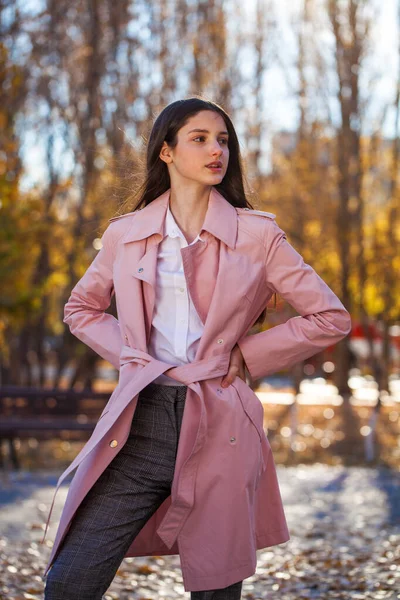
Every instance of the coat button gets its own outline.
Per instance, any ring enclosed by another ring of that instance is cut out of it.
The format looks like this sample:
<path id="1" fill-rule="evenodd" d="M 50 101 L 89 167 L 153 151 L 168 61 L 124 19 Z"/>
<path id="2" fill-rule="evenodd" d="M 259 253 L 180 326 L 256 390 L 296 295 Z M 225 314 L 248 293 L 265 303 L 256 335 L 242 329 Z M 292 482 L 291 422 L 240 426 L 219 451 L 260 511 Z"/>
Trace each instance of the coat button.
<path id="1" fill-rule="evenodd" d="M 139 268 L 138 270 L 139 274 L 141 272 L 143 272 L 144 268 Z"/>
<path id="2" fill-rule="evenodd" d="M 236 441 L 236 438 L 232 436 L 231 438 L 230 436 L 230 442 L 232 442 L 232 443 Z"/>
<path id="3" fill-rule="evenodd" d="M 222 344 L 224 340 L 221 338 L 220 337 L 217 341 L 218 344 Z"/>
<path id="4" fill-rule="evenodd" d="M 113 448 L 117 446 L 118 445 L 118 441 L 114 439 L 115 440 L 110 441 L 109 446 Z"/>

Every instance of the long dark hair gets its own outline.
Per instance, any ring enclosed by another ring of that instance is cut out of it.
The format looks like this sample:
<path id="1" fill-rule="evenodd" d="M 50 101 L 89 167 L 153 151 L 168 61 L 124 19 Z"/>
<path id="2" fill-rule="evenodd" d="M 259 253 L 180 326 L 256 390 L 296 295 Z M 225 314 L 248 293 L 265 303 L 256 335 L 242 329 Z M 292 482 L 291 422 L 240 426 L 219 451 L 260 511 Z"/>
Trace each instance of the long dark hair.
<path id="1" fill-rule="evenodd" d="M 231 119 L 222 107 L 213 101 L 194 96 L 189 98 L 175 101 L 166 106 L 160 113 L 155 120 L 152 127 L 146 150 L 146 166 L 144 180 L 131 199 L 136 201 L 131 210 L 133 211 L 145 206 L 170 188 L 171 184 L 167 165 L 159 156 L 164 140 L 172 148 L 176 147 L 178 140 L 178 132 L 188 121 L 191 117 L 204 110 L 211 110 L 221 115 L 225 122 L 229 135 L 228 140 L 229 158 L 227 171 L 221 183 L 214 186 L 232 206 L 254 208 L 247 199 L 244 187 L 243 165 L 237 136 Z"/>
<path id="2" fill-rule="evenodd" d="M 146 165 L 143 183 L 137 187 L 133 194 L 124 205 L 124 209 L 129 202 L 131 211 L 135 211 L 149 204 L 171 187 L 170 177 L 167 164 L 159 157 L 164 141 L 172 148 L 176 147 L 178 140 L 177 133 L 187 122 L 191 117 L 204 110 L 211 110 L 221 115 L 224 120 L 229 135 L 228 140 L 229 156 L 228 167 L 222 182 L 213 186 L 232 206 L 253 209 L 252 205 L 248 200 L 244 185 L 249 189 L 248 183 L 243 172 L 243 162 L 241 157 L 239 143 L 235 129 L 229 116 L 219 104 L 198 95 L 175 101 L 167 105 L 159 114 L 153 123 L 146 149 Z M 255 322 L 254 325 L 261 323 L 265 320 L 266 312 L 266 307 Z"/>

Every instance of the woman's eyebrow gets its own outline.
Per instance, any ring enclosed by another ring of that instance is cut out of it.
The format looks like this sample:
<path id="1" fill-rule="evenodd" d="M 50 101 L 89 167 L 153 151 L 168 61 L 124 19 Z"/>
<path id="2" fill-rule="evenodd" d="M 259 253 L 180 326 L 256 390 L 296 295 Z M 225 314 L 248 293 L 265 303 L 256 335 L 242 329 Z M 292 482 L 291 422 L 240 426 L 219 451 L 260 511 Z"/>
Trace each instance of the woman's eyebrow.
<path id="1" fill-rule="evenodd" d="M 197 128 L 199 129 L 194 129 L 189 131 L 188 134 L 192 133 L 193 132 L 199 132 L 206 133 L 210 133 L 209 130 L 205 129 L 201 129 Z M 224 134 L 229 135 L 227 131 L 220 131 L 219 134 Z"/>

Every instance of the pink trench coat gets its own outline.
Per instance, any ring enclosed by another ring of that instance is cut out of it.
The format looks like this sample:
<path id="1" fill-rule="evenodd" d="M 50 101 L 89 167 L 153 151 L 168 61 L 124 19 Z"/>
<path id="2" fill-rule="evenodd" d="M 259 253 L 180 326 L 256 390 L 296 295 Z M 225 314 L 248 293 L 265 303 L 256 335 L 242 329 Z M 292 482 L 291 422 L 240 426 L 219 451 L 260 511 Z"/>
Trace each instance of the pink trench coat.
<path id="1" fill-rule="evenodd" d="M 155 296 L 157 248 L 161 240 L 170 189 L 141 210 L 112 219 L 102 238 L 102 249 L 74 288 L 66 305 L 64 321 L 74 335 L 119 369 L 119 382 L 102 413 L 89 440 L 60 478 L 54 496 L 65 477 L 78 467 L 69 488 L 45 576 L 53 562 L 76 511 L 86 494 L 127 440 L 139 392 L 163 372 L 188 386 L 171 494 L 147 522 L 131 545 L 125 556 L 142 556 L 179 554 L 185 592 L 222 588 L 249 577 L 256 572 L 256 550 L 282 543 L 290 539 L 270 446 L 263 429 L 263 407 L 257 396 L 239 376 L 227 388 L 221 388 L 221 378 L 227 373 L 231 349 L 238 342 L 251 377 L 259 378 L 290 366 L 339 341 L 350 332 L 350 316 L 336 295 L 287 241 L 273 214 L 233 207 L 213 186 L 203 227 L 205 242 L 182 248 L 183 267 L 190 296 L 205 327 L 194 362 L 176 367 L 157 360 L 147 353 Z M 261 333 L 245 336 L 275 290 L 301 315 Z M 105 312 L 115 292 L 119 320 Z M 45 538 L 52 508 L 52 503 L 42 543 Z"/>

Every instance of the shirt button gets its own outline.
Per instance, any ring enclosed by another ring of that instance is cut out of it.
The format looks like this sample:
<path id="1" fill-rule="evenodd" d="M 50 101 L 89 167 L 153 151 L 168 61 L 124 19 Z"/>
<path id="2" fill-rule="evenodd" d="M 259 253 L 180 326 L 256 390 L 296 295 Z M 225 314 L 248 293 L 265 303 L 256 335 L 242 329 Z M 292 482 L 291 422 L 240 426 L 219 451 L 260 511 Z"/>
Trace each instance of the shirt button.
<path id="1" fill-rule="evenodd" d="M 181 288 L 183 287 L 179 288 L 180 293 L 181 292 L 184 292 L 185 290 L 185 288 Z"/>
<path id="2" fill-rule="evenodd" d="M 125 340 L 128 341 L 128 337 L 129 336 L 125 335 Z"/>
<path id="3" fill-rule="evenodd" d="M 110 441 L 109 446 L 113 448 L 117 446 L 118 445 L 118 441 L 114 439 L 115 440 Z"/>
<path id="4" fill-rule="evenodd" d="M 221 338 L 220 337 L 217 341 L 218 344 L 222 344 L 224 340 Z"/>
<path id="5" fill-rule="evenodd" d="M 139 267 L 138 272 L 143 272 L 144 268 L 140 268 Z"/>
<path id="6" fill-rule="evenodd" d="M 230 442 L 232 442 L 232 443 L 236 441 L 236 438 L 232 436 L 231 438 L 230 436 Z"/>

